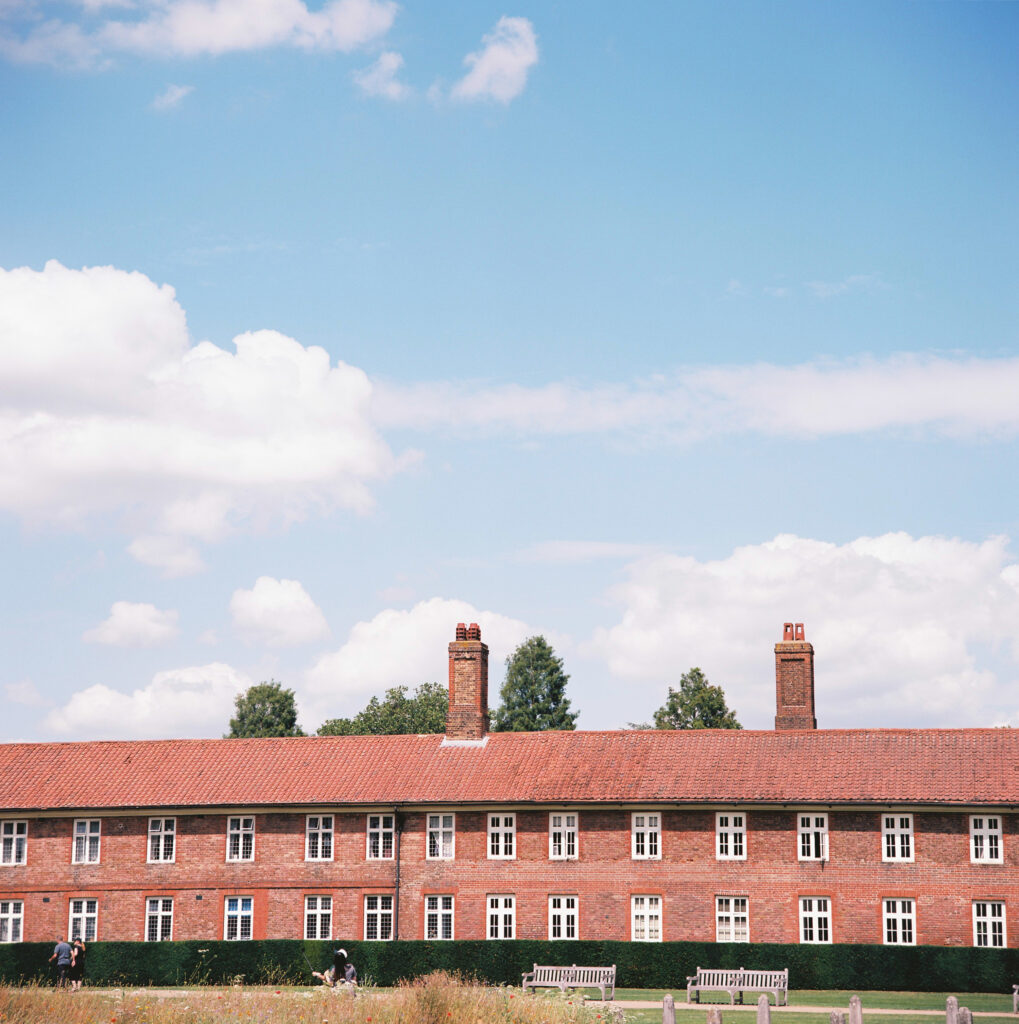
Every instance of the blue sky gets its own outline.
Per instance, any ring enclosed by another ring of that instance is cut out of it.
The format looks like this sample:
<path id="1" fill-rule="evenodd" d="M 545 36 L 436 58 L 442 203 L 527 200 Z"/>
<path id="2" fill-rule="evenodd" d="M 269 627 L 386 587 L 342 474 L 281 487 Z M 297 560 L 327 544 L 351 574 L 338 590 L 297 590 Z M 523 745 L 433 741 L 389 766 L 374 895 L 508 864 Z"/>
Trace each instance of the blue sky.
<path id="1" fill-rule="evenodd" d="M 1018 7 L 1007 4 L 535 4 L 523 7 L 302 0 L 9 0 L 0 3 L 0 503 L 0 537 L 7 582 L 0 605 L 6 740 L 222 734 L 237 691 L 270 676 L 296 689 L 305 728 L 354 711 L 389 686 L 445 679 L 445 647 L 458 620 L 478 620 L 493 652 L 493 704 L 506 654 L 527 635 L 543 631 L 563 654 L 582 728 L 611 728 L 648 717 L 692 664 L 724 687 L 745 726 L 770 728 L 774 695 L 772 649 L 785 620 L 804 621 L 817 650 L 818 717 L 822 727 L 1019 724 L 1019 586 L 1016 437 L 1019 427 Z"/>

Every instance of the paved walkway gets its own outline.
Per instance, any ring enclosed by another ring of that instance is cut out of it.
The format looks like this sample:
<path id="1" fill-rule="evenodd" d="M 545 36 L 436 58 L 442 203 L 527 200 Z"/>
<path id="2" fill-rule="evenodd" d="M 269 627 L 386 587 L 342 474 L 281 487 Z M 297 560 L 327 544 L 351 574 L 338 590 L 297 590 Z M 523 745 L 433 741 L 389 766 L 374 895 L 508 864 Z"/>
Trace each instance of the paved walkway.
<path id="1" fill-rule="evenodd" d="M 865 1021 L 868 1015 L 897 1016 L 916 1016 L 945 1017 L 945 1009 L 884 1009 L 866 1003 L 863 1008 Z M 731 1012 L 756 1012 L 757 1004 L 750 1003 L 733 1005 L 721 1003 L 700 1003 L 675 1000 L 675 1010 L 700 1010 L 705 1011 L 712 1006 L 718 1006 L 724 1014 Z M 827 1015 L 835 1011 L 848 1014 L 848 1005 L 836 1006 L 799 1005 L 778 1007 L 771 1006 L 773 1012 L 813 1013 Z M 663 1001 L 633 1000 L 617 1000 L 610 1002 L 588 999 L 586 1005 L 597 1005 L 609 1007 L 621 1007 L 625 1009 L 660 1009 Z M 990 1017 L 1013 1016 L 1009 1009 L 1000 1011 L 972 1011 L 973 1017 Z M 959 1005 L 965 1005 L 965 996 L 961 996 Z"/>

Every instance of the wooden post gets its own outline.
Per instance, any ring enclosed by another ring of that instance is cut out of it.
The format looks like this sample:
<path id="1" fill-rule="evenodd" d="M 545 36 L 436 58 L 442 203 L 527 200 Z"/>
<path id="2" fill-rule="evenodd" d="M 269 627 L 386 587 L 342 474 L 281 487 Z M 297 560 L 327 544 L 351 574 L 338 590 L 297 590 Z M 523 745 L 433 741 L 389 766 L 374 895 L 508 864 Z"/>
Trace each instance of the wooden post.
<path id="1" fill-rule="evenodd" d="M 771 1024 L 771 1020 L 770 1005 L 767 994 L 761 994 L 758 1000 L 756 1018 L 756 1024 Z"/>
<path id="2" fill-rule="evenodd" d="M 663 1003 L 663 1024 L 676 1024 L 674 998 L 670 992 L 664 996 Z"/>
<path id="3" fill-rule="evenodd" d="M 830 1013 L 829 1024 L 846 1024 L 846 1015 L 839 1011 L 833 1011 Z"/>
<path id="4" fill-rule="evenodd" d="M 958 1024 L 958 1018 L 959 1006 L 957 997 L 953 996 L 948 996 L 946 1002 L 946 1024 Z"/>
<path id="5" fill-rule="evenodd" d="M 968 1007 L 962 1006 L 959 1010 L 958 1016 L 959 1024 L 973 1024 L 972 1014 Z"/>
<path id="6" fill-rule="evenodd" d="M 863 1024 L 862 1004 L 859 996 L 854 994 L 850 999 L 849 1008 L 849 1024 Z"/>
<path id="7" fill-rule="evenodd" d="M 718 1006 L 710 1006 L 707 1011 L 707 1024 L 722 1024 L 722 1019 L 721 1008 Z"/>

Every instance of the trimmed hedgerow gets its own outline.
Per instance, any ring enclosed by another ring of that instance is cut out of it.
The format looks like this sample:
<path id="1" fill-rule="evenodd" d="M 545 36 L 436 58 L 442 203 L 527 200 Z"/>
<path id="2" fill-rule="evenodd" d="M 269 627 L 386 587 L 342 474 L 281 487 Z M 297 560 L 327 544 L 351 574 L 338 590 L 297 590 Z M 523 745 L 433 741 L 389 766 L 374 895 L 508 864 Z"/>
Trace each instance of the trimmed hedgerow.
<path id="1" fill-rule="evenodd" d="M 1003 990 L 1004 980 L 1019 976 L 1019 949 L 987 949 L 925 946 L 901 947 L 854 944 L 814 945 L 593 941 L 557 942 L 529 940 L 429 942 L 425 941 L 343 942 L 362 979 L 386 986 L 440 969 L 491 983 L 517 985 L 533 964 L 617 965 L 617 986 L 631 988 L 683 988 L 697 967 L 789 968 L 792 989 L 848 989 L 970 992 Z M 190 940 L 164 943 L 96 942 L 89 945 L 87 980 L 96 985 L 146 985 L 227 984 L 242 976 L 244 983 L 309 983 L 311 966 L 320 971 L 330 964 L 334 943 L 324 941 L 272 940 L 238 942 Z M 11 983 L 52 979 L 55 973 L 47 962 L 53 943 L 0 944 L 0 981 Z"/>

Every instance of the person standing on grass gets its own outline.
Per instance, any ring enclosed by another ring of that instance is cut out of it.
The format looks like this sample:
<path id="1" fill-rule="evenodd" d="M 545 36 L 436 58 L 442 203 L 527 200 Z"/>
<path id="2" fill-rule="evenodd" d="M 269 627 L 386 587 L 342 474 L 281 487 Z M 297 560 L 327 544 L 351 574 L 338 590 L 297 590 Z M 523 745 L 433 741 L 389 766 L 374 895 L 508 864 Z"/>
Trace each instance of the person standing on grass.
<path id="1" fill-rule="evenodd" d="M 49 958 L 48 963 L 56 961 L 58 976 L 58 987 L 63 988 L 67 985 L 68 975 L 72 960 L 72 948 L 69 942 L 60 937 L 54 948 L 53 955 Z"/>
<path id="2" fill-rule="evenodd" d="M 84 941 L 80 938 L 75 938 L 72 947 L 72 957 L 69 975 L 72 991 L 78 991 L 82 986 L 85 970 L 85 965 L 86 949 Z"/>

